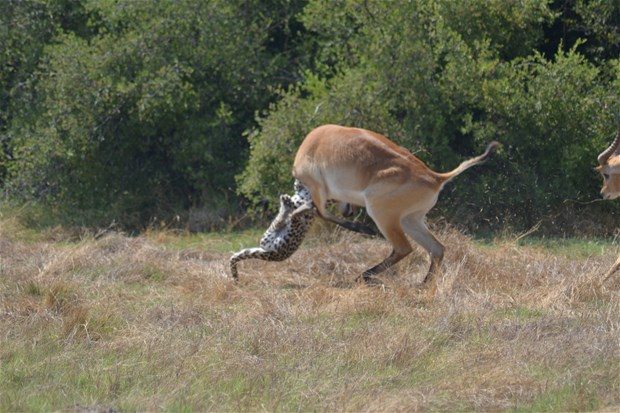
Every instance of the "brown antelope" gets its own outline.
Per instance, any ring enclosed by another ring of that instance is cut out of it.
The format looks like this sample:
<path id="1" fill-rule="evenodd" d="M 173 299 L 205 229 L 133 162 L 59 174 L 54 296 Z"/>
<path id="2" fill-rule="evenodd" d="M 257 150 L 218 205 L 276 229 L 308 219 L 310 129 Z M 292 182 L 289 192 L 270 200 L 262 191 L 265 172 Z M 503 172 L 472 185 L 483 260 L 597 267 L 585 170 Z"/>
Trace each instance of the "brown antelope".
<path id="1" fill-rule="evenodd" d="M 620 197 L 620 126 L 615 139 L 610 146 L 598 156 L 599 165 L 597 169 L 602 175 L 604 180 L 601 192 L 602 198 L 610 200 Z M 606 275 L 604 280 L 608 279 L 610 276 L 620 268 L 620 255 L 618 259 Z"/>
<path id="2" fill-rule="evenodd" d="M 426 284 L 440 266 L 444 253 L 444 247 L 429 230 L 425 223 L 425 215 L 436 203 L 441 190 L 446 183 L 467 169 L 486 160 L 498 146 L 498 142 L 491 142 L 483 154 L 462 163 L 453 171 L 445 173 L 434 172 L 406 149 L 396 144 L 384 136 L 368 130 L 332 125 L 323 125 L 308 133 L 298 150 L 293 164 L 293 175 L 310 190 L 312 200 L 320 217 L 353 230 L 367 232 L 364 228 L 331 215 L 326 209 L 326 201 L 333 200 L 348 204 L 365 207 L 368 213 L 387 240 L 392 244 L 393 250 L 385 260 L 364 272 L 362 278 L 368 282 L 372 276 L 392 266 L 409 254 L 413 249 L 405 234 L 409 235 L 430 254 L 430 268 L 424 280 Z"/>

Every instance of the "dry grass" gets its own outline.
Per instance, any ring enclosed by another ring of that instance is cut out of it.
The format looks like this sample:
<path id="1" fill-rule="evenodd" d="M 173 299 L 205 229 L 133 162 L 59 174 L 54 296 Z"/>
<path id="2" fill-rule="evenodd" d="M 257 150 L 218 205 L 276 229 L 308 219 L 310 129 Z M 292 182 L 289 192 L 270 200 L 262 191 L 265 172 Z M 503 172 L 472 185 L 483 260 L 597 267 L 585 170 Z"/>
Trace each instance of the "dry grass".
<path id="1" fill-rule="evenodd" d="M 347 233 L 314 234 L 304 248 L 283 264 L 248 260 L 240 264 L 241 281 L 235 284 L 227 278 L 229 254 L 214 248 L 182 248 L 183 237 L 164 232 L 132 238 L 113 233 L 96 240 L 87 234 L 65 234 L 60 228 L 35 239 L 23 236 L 15 221 L 0 222 L 0 411 L 25 410 L 274 410 L 403 411 L 426 410 L 501 410 L 552 411 L 605 409 L 620 404 L 620 276 L 601 286 L 600 276 L 614 261 L 618 250 L 610 242 L 597 253 L 580 254 L 543 245 L 521 246 L 507 239 L 485 246 L 447 227 L 439 233 L 448 250 L 436 297 L 431 299 L 417 287 L 428 261 L 419 249 L 385 279 L 384 287 L 368 287 L 354 283 L 355 276 L 388 253 L 386 242 L 361 238 Z"/>

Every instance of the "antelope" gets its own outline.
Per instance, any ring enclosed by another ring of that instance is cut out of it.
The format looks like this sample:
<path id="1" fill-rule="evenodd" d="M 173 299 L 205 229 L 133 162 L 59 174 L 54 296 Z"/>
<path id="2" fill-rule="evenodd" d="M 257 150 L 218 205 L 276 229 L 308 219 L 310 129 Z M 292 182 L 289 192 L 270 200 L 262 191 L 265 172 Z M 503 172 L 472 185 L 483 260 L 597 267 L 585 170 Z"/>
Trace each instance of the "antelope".
<path id="1" fill-rule="evenodd" d="M 599 165 L 596 169 L 602 174 L 604 180 L 602 188 L 600 192 L 603 198 L 607 200 L 615 199 L 620 197 L 620 126 L 615 139 L 609 147 L 598 156 Z M 604 280 L 606 280 L 620 268 L 620 255 L 618 259 L 605 276 Z"/>
<path id="2" fill-rule="evenodd" d="M 445 184 L 469 168 L 486 160 L 500 144 L 491 141 L 483 154 L 463 162 L 453 171 L 445 173 L 434 172 L 406 149 L 396 144 L 383 135 L 363 129 L 333 125 L 323 125 L 313 130 L 305 137 L 298 150 L 293 164 L 293 176 L 309 189 L 318 217 L 356 231 L 370 233 L 365 228 L 332 215 L 326 209 L 327 200 L 334 200 L 344 204 L 364 207 L 382 234 L 392 244 L 392 251 L 388 257 L 362 274 L 363 281 L 370 282 L 373 276 L 389 268 L 407 256 L 412 250 L 407 234 L 426 250 L 430 257 L 430 267 L 424 279 L 426 286 L 442 263 L 445 248 L 426 227 L 425 216 L 436 203 L 440 192 Z"/>

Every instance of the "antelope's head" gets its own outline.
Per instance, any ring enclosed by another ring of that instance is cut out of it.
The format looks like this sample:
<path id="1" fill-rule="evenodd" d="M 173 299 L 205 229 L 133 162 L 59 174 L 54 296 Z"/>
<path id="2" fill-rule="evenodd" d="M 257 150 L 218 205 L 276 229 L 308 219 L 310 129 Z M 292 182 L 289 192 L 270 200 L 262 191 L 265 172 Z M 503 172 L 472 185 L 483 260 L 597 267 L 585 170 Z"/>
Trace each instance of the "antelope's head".
<path id="1" fill-rule="evenodd" d="M 604 181 L 603 186 L 601 190 L 601 194 L 604 199 L 614 199 L 620 197 L 620 126 L 615 139 L 609 147 L 598 156 L 599 165 L 596 169 L 602 174 Z"/>

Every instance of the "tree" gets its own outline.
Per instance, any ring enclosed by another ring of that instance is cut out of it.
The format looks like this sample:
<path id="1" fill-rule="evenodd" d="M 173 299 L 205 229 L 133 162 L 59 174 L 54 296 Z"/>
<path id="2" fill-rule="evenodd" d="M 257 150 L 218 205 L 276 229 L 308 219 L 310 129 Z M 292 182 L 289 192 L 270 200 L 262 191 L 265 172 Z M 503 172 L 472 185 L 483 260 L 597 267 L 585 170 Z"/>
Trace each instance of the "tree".
<path id="1" fill-rule="evenodd" d="M 288 53 L 282 21 L 273 22 L 275 17 L 290 19 L 292 14 L 281 12 L 283 4 L 294 9 L 299 3 L 283 1 L 266 4 L 258 1 L 164 2 L 87 2 L 85 8 L 96 29 L 96 35 L 88 39 L 74 32 L 62 32 L 45 50 L 45 64 L 36 84 L 37 104 L 33 111 L 12 122 L 12 149 L 16 159 L 11 165 L 11 188 L 14 193 L 27 193 L 36 199 L 46 199 L 75 210 L 100 211 L 100 219 L 115 219 L 130 226 L 140 226 L 154 215 L 170 213 L 219 197 L 230 187 L 246 156 L 244 131 L 253 124 L 254 113 L 267 105 L 273 97 L 270 87 L 282 84 L 280 76 L 292 70 L 284 56 Z"/>
<path id="2" fill-rule="evenodd" d="M 547 4 L 535 1 L 523 2 L 522 7 L 505 7 L 504 2 L 476 2 L 426 1 L 408 2 L 394 8 L 392 2 L 317 2 L 310 3 L 302 20 L 311 28 L 331 27 L 332 40 L 325 39 L 317 56 L 342 62 L 332 74 L 324 70 L 307 73 L 305 82 L 283 93 L 282 99 L 260 120 L 259 127 L 251 137 L 251 152 L 248 165 L 239 178 L 240 191 L 254 202 L 275 198 L 281 189 L 291 185 L 290 168 L 297 146 L 311 129 L 323 123 L 336 123 L 372 129 L 386 134 L 418 155 L 436 170 L 449 170 L 462 159 L 479 152 L 488 141 L 495 139 L 505 144 L 499 158 L 478 174 L 468 174 L 458 179 L 468 183 L 448 187 L 444 195 L 453 207 L 439 210 L 448 217 L 458 216 L 460 221 L 489 222 L 497 217 L 509 217 L 512 223 L 525 226 L 564 207 L 567 199 L 582 199 L 596 193 L 597 177 L 591 171 L 593 155 L 603 146 L 614 129 L 613 114 L 618 107 L 618 80 L 617 61 L 607 61 L 604 67 L 589 61 L 577 51 L 581 42 L 568 49 L 561 47 L 549 59 L 532 49 L 544 42 L 543 31 L 555 16 Z M 339 12 L 330 13 L 329 7 L 337 8 Z"/>

